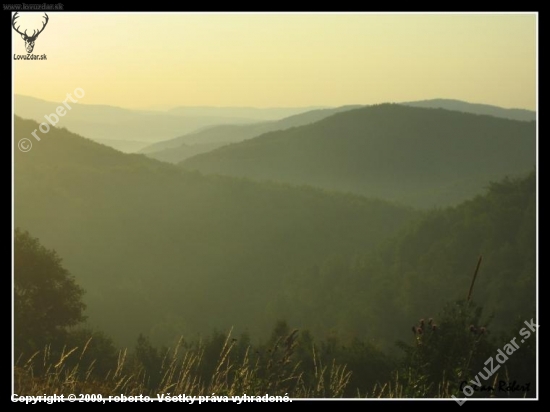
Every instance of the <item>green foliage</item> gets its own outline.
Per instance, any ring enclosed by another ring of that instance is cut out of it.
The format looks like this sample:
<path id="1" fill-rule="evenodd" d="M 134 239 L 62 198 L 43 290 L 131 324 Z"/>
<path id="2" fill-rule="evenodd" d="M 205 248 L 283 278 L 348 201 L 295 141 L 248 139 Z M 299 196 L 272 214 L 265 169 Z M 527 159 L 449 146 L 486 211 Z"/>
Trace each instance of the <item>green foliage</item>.
<path id="1" fill-rule="evenodd" d="M 162 352 L 167 352 L 167 350 L 159 350 L 152 345 L 147 337 L 141 334 L 137 338 L 137 343 L 134 354 L 135 359 L 138 365 L 137 367 L 143 369 L 146 378 L 145 381 L 145 386 L 151 390 L 157 388 L 161 381 L 162 377 L 162 366 L 163 356 Z"/>
<path id="2" fill-rule="evenodd" d="M 461 300 L 447 303 L 437 318 L 421 319 L 411 328 L 412 336 L 409 343 L 402 341 L 396 342 L 403 352 L 399 365 L 392 373 L 393 377 L 383 384 L 378 384 L 369 395 L 384 398 L 450 398 L 451 395 L 461 399 L 466 396 L 476 398 L 516 398 L 536 396 L 536 339 L 522 339 L 519 348 L 509 353 L 505 346 L 525 335 L 520 331 L 527 329 L 524 322 L 516 323 L 505 333 L 494 333 L 490 323 L 490 319 L 482 316 L 482 308 L 470 301 Z M 471 387 L 473 392 L 462 392 L 465 386 Z M 503 353 L 503 347 L 509 356 L 499 358 Z"/>
<path id="3" fill-rule="evenodd" d="M 67 358 L 65 362 L 67 367 L 74 369 L 81 379 L 93 377 L 95 380 L 106 376 L 116 363 L 118 358 L 118 349 L 111 338 L 104 333 L 86 328 L 78 327 L 80 328 L 70 330 L 63 342 L 63 348 L 52 348 L 50 345 L 50 354 L 55 353 L 58 357 L 62 350 L 69 348 L 77 348 L 77 356 Z"/>
<path id="4" fill-rule="evenodd" d="M 463 300 L 446 305 L 442 312 L 433 320 L 423 319 L 421 325 L 415 325 L 416 330 L 413 334 L 412 345 L 399 341 L 399 346 L 404 350 L 406 355 L 399 373 L 402 383 L 407 385 L 405 395 L 409 397 L 435 397 L 442 391 L 438 384 L 446 382 L 445 391 L 458 395 L 460 383 L 473 377 L 483 366 L 483 362 L 490 356 L 492 347 L 488 344 L 487 339 L 489 327 L 489 321 L 482 318 L 481 308 L 470 302 Z"/>
<path id="5" fill-rule="evenodd" d="M 62 261 L 54 250 L 50 250 L 41 245 L 38 239 L 33 237 L 26 231 L 16 228 L 14 236 L 14 331 L 15 351 L 16 357 L 23 353 L 27 355 L 49 344 L 65 340 L 67 328 L 76 325 L 84 320 L 83 311 L 85 307 L 82 301 L 83 289 L 75 283 L 75 279 L 62 265 Z"/>
<path id="6" fill-rule="evenodd" d="M 517 316 L 527 319 L 534 312 L 536 284 L 536 193 L 535 174 L 531 173 L 523 179 L 507 179 L 491 185 L 487 193 L 454 208 L 431 211 L 382 244 L 377 250 L 368 252 L 355 259 L 334 256 L 297 274 L 293 273 L 285 278 L 286 294 L 272 310 L 301 327 L 307 327 L 317 335 L 324 335 L 331 330 L 338 331 L 339 336 L 350 341 L 355 337 L 371 338 L 386 348 L 402 337 L 402 331 L 410 329 L 411 314 L 424 314 L 427 318 L 434 317 L 438 310 L 449 301 L 466 298 L 478 257 L 483 256 L 472 298 L 482 303 L 487 313 L 494 316 L 492 326 L 495 331 L 507 331 Z"/>

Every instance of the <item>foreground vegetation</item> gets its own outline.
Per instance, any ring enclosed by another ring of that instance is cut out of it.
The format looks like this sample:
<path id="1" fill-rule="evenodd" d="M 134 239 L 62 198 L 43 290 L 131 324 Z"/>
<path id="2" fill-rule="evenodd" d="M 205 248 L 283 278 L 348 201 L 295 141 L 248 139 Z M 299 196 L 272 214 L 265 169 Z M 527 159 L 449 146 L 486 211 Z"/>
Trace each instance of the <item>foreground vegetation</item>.
<path id="1" fill-rule="evenodd" d="M 82 330 L 67 332 L 66 338 L 70 345 L 48 345 L 32 354 L 20 353 L 14 369 L 15 391 L 18 395 L 69 394 L 99 394 L 106 396 L 171 395 L 264 396 L 288 396 L 292 398 L 334 398 L 338 397 L 399 398 L 448 398 L 452 395 L 463 399 L 462 387 L 471 383 L 487 364 L 487 359 L 491 358 L 525 326 L 519 322 L 509 334 L 492 336 L 490 321 L 482 316 L 482 309 L 467 300 L 449 303 L 437 318 L 419 320 L 406 340 L 397 343 L 402 352 L 397 356 L 389 356 L 365 341 L 344 342 L 334 337 L 316 342 L 309 332 L 290 329 L 285 322 L 278 322 L 269 340 L 263 344 L 254 345 L 246 334 L 234 339 L 231 334 L 215 333 L 201 341 L 187 342 L 182 337 L 173 348 L 156 348 L 141 334 L 132 350 L 117 350 L 110 339 L 101 334 Z M 517 352 L 510 355 L 497 373 L 482 380 L 473 397 L 517 398 L 536 396 L 536 339 L 533 335 L 523 343 Z"/>

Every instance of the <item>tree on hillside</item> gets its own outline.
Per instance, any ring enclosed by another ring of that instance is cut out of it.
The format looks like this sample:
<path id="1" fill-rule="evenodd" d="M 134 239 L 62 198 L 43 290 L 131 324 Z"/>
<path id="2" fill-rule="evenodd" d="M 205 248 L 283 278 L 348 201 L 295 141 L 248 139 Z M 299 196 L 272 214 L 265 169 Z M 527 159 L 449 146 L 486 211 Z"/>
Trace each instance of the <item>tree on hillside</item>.
<path id="1" fill-rule="evenodd" d="M 41 245 L 38 239 L 34 238 L 27 232 L 17 228 L 15 232 L 14 247 L 14 278 L 13 282 L 14 292 L 13 298 L 14 306 L 14 337 L 16 354 L 41 349 L 46 343 L 51 343 L 64 336 L 67 327 L 73 326 L 84 320 L 83 311 L 85 306 L 81 299 L 84 292 L 82 288 L 76 284 L 74 278 L 61 264 L 61 259 L 54 250 L 50 250 Z"/>

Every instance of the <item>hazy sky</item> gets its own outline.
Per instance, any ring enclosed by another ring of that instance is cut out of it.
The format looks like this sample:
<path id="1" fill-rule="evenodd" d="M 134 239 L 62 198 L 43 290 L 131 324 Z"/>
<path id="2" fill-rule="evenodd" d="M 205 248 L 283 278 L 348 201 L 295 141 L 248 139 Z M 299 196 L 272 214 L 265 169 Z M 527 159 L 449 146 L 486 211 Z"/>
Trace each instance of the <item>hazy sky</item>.
<path id="1" fill-rule="evenodd" d="M 536 109 L 536 82 L 537 22 L 535 14 L 283 14 L 82 14 L 49 12 L 49 24 L 36 41 L 34 54 L 47 54 L 46 61 L 14 61 L 14 93 L 60 102 L 77 87 L 86 91 L 81 103 L 112 105 L 133 108 L 186 105 L 275 107 L 280 106 L 334 106 L 348 104 L 366 104 L 438 98 L 450 98 L 509 107 Z M 12 29 L 12 47 L 15 54 L 26 54 L 23 39 Z M 20 20 L 33 17 L 22 14 Z"/>

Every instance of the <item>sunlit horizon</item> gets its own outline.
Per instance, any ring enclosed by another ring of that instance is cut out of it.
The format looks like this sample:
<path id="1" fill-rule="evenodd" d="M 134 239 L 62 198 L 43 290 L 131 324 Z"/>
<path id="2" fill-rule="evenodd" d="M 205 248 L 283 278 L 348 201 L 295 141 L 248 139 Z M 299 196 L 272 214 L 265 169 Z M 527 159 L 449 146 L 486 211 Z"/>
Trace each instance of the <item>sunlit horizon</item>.
<path id="1" fill-rule="evenodd" d="M 249 107 L 265 108 L 284 107 L 332 107 L 357 104 L 363 105 L 436 99 L 450 99 L 509 108 L 536 110 L 537 58 L 537 14 L 378 14 L 366 13 L 332 14 L 179 13 L 58 13 L 50 12 L 48 26 L 37 40 L 34 53 L 48 55 L 45 61 L 14 60 L 14 93 L 55 102 L 63 100 L 66 94 L 79 87 L 86 91 L 86 97 L 79 103 L 108 105 L 131 109 L 162 109 L 181 106 Z M 12 29 L 12 49 L 15 54 L 25 54 L 23 39 Z"/>

